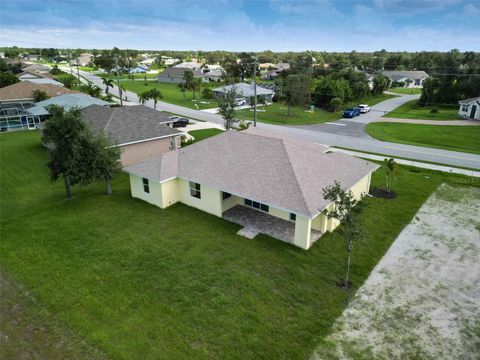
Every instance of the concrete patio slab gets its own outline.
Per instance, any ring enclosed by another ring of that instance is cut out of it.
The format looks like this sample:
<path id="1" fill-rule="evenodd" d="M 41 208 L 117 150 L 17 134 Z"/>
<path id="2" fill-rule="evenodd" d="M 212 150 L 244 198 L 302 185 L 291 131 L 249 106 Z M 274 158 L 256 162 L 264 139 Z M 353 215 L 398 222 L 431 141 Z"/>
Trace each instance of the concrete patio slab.
<path id="1" fill-rule="evenodd" d="M 295 223 L 275 217 L 266 213 L 240 205 L 237 205 L 223 213 L 223 218 L 227 220 L 245 226 L 237 234 L 250 238 L 255 237 L 259 232 L 285 242 L 293 244 L 295 236 Z M 320 238 L 321 232 L 315 230 L 311 230 L 311 239 L 312 243 Z M 256 233 L 253 237 L 249 237 Z"/>

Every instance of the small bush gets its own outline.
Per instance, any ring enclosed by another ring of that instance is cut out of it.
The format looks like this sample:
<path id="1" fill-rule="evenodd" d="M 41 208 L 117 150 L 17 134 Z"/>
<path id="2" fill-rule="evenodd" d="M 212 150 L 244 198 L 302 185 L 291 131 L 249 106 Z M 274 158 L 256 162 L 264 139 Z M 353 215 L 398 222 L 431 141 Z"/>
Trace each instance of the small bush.
<path id="1" fill-rule="evenodd" d="M 437 107 L 435 107 L 431 109 L 430 112 L 432 114 L 440 113 L 439 112 L 439 111 Z"/>

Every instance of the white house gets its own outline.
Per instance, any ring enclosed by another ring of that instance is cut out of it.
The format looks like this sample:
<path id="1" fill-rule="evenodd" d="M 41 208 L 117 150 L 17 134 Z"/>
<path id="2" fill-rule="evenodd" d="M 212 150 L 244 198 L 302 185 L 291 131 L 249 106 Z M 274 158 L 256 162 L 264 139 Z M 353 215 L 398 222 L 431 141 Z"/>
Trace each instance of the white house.
<path id="1" fill-rule="evenodd" d="M 388 77 L 392 81 L 390 82 L 403 83 L 404 87 L 415 88 L 423 87 L 423 82 L 430 76 L 424 71 L 383 71 L 382 74 Z"/>
<path id="2" fill-rule="evenodd" d="M 462 117 L 476 120 L 480 120 L 480 96 L 478 97 L 472 98 L 464 100 L 459 101 L 459 110 L 458 115 L 462 116 Z"/>

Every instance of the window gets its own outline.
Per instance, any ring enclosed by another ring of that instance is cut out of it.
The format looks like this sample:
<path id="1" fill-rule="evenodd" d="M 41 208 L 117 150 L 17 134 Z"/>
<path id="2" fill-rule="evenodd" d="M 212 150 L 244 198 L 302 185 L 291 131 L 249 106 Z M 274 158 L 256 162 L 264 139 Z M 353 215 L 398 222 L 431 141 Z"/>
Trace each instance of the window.
<path id="1" fill-rule="evenodd" d="M 224 200 L 230 198 L 232 195 L 231 194 L 227 192 L 223 192 L 222 195 L 222 199 Z"/>
<path id="2" fill-rule="evenodd" d="M 149 193 L 150 192 L 149 189 L 149 180 L 145 178 L 142 179 L 143 183 L 143 188 L 145 193 Z"/>
<path id="3" fill-rule="evenodd" d="M 292 213 L 290 213 L 290 220 L 292 221 L 296 221 L 296 214 Z"/>
<path id="4" fill-rule="evenodd" d="M 468 112 L 469 106 L 467 105 L 462 105 L 462 110 L 460 111 L 464 112 Z"/>
<path id="5" fill-rule="evenodd" d="M 251 207 L 255 208 L 268 213 L 269 211 L 269 206 L 265 204 L 260 203 L 249 199 L 245 199 L 244 202 L 245 205 Z"/>
<path id="6" fill-rule="evenodd" d="M 189 182 L 190 186 L 190 192 L 191 196 L 200 199 L 201 197 L 201 188 L 199 183 Z"/>

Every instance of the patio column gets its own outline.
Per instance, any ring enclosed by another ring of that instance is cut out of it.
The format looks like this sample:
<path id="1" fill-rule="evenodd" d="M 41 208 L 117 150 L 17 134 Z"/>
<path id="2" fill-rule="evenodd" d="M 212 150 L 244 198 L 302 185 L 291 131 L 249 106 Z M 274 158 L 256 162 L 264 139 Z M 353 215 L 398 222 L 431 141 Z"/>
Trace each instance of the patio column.
<path id="1" fill-rule="evenodd" d="M 306 250 L 310 247 L 311 243 L 311 219 L 301 215 L 297 214 L 295 222 L 295 234 L 294 245 L 302 248 Z"/>

